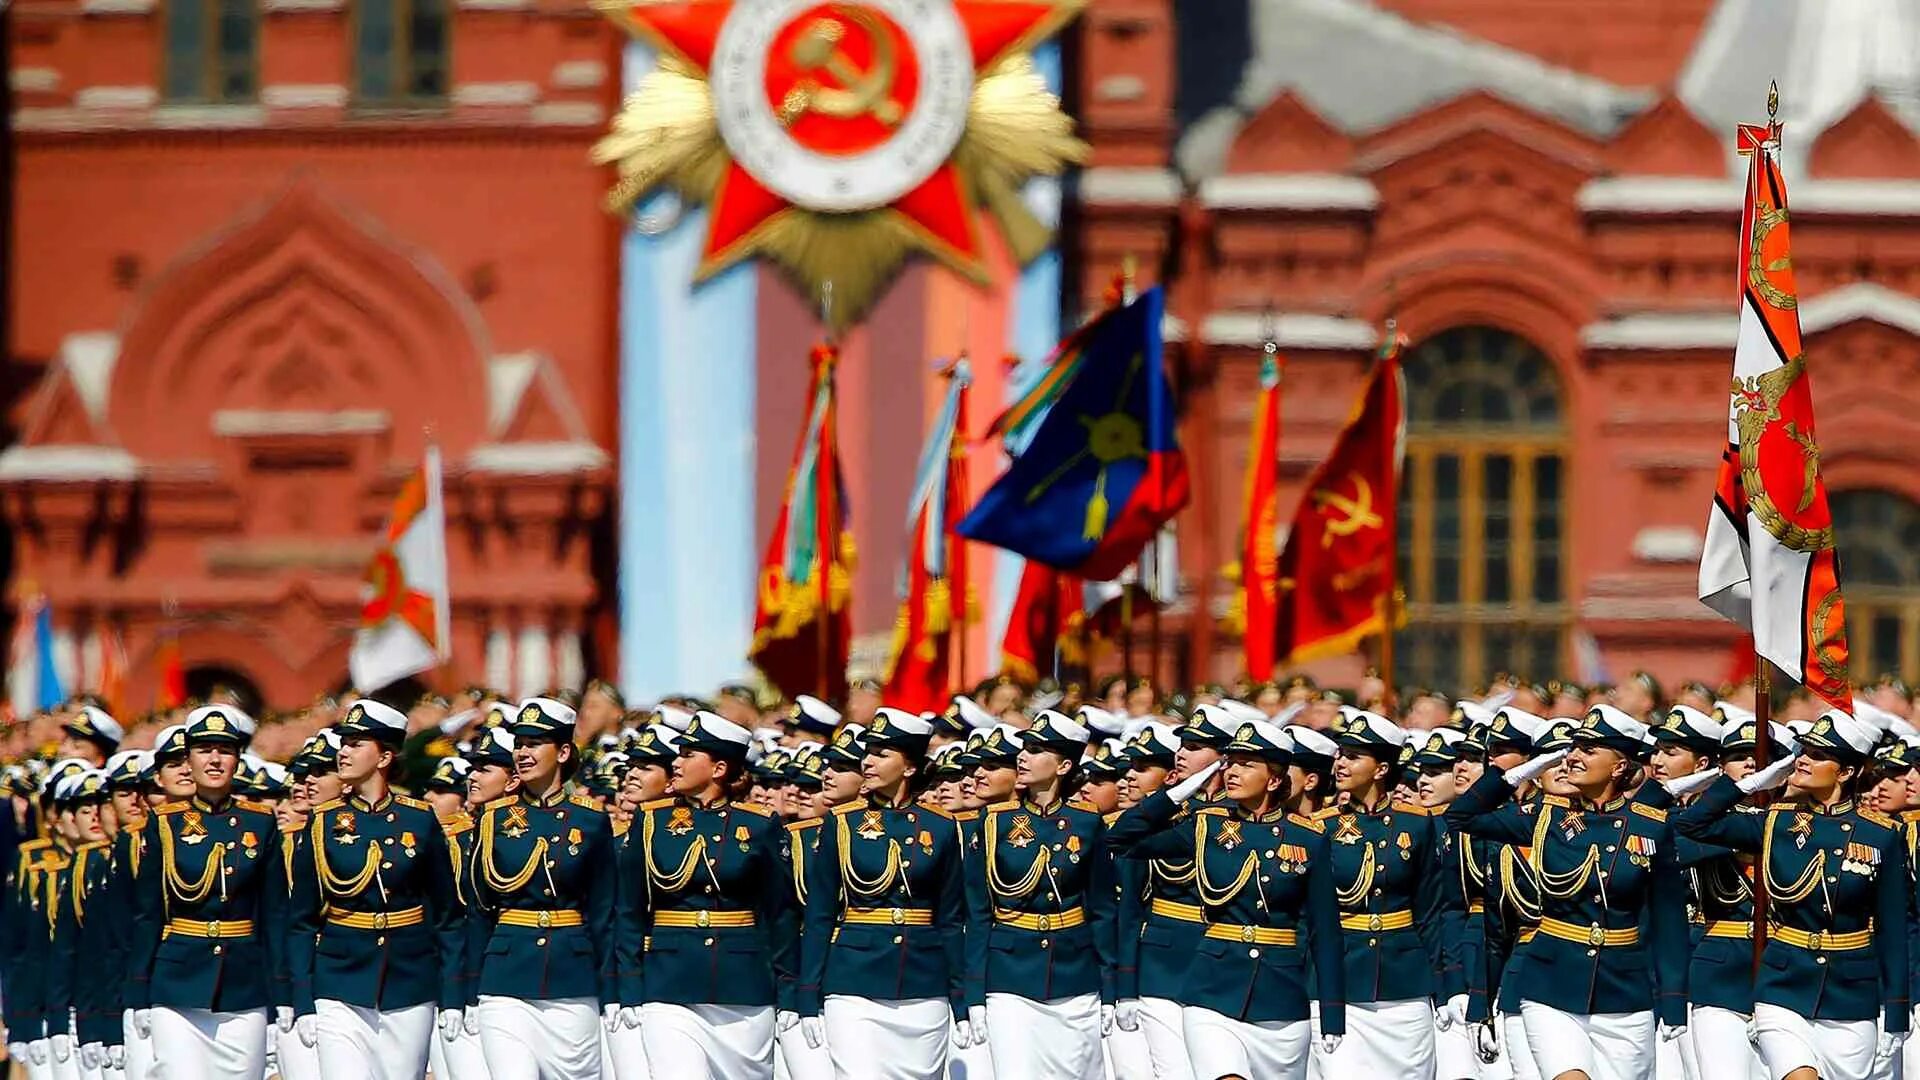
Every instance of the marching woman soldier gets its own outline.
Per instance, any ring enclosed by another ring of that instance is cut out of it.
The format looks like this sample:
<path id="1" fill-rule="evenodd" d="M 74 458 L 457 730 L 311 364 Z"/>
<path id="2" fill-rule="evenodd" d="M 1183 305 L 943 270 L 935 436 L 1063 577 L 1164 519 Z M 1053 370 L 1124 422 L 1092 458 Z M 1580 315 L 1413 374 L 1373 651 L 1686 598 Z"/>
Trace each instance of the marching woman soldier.
<path id="1" fill-rule="evenodd" d="M 666 796 L 669 788 L 671 765 L 677 754 L 675 733 L 663 724 L 649 724 L 628 741 L 626 752 L 630 767 L 623 781 L 621 799 L 631 803 L 637 813 L 639 807 Z M 607 1054 L 611 1071 L 618 1080 L 650 1080 L 653 1074 L 648 1062 L 642 1033 L 638 1028 L 620 1024 L 607 1034 Z M 626 829 L 617 832 L 616 849 L 622 880 L 629 871 L 629 862 L 637 857 L 640 845 L 630 822 Z M 638 978 L 639 972 L 621 971 L 621 979 Z"/>
<path id="2" fill-rule="evenodd" d="M 1801 739 L 1798 756 L 1786 756 L 1738 781 L 1721 776 L 1675 817 L 1675 828 L 1692 839 L 1758 856 L 1757 872 L 1767 889 L 1771 927 L 1754 988 L 1753 1038 L 1770 1076 L 1780 1080 L 1863 1080 L 1897 1058 L 1908 1031 L 1909 881 L 1906 848 L 1898 822 L 1855 803 L 1859 778 L 1883 732 L 1877 727 L 1839 710 L 1828 710 Z M 1734 812 L 1744 797 L 1787 784 L 1794 801 L 1776 803 L 1761 814 Z"/>
<path id="3" fill-rule="evenodd" d="M 191 798 L 194 789 L 188 768 L 184 725 L 174 724 L 161 729 L 155 737 L 152 755 L 143 768 L 142 780 L 149 811 L 138 830 L 130 837 L 124 832 L 116 845 L 112 879 L 108 887 L 119 915 L 116 921 L 116 950 L 119 970 L 130 970 L 134 916 L 141 875 L 155 873 L 154 810 L 167 802 Z M 135 1030 L 132 1006 L 125 982 L 115 987 L 120 995 L 125 1066 L 127 1080 L 147 1080 L 154 1066 L 151 1035 Z M 283 1080 L 308 1080 L 287 1074 Z"/>
<path id="4" fill-rule="evenodd" d="M 984 985 L 985 1006 L 969 1005 L 970 1033 L 975 1042 L 988 1036 L 997 1076 L 1055 1080 L 1097 1080 L 1105 1074 L 1100 1038 L 1112 988 L 1104 970 L 1112 966 L 1114 894 L 1103 820 L 1090 806 L 1063 798 L 1087 742 L 1088 729 L 1063 714 L 1047 709 L 1024 734 L 1017 766 L 1023 797 L 987 806 L 981 822 L 982 858 L 969 864 L 970 926 L 985 930 L 968 936 L 969 999 L 977 999 Z"/>
<path id="5" fill-rule="evenodd" d="M 488 803 L 477 814 L 470 868 L 472 895 L 467 918 L 478 921 L 478 933 L 468 933 L 468 971 L 478 973 L 466 991 L 475 1027 L 493 1080 L 598 1080 L 602 1075 L 598 1014 L 615 1008 L 613 928 L 616 891 L 616 857 L 607 816 L 583 796 L 569 796 L 565 785 L 580 763 L 573 740 L 575 711 L 560 701 L 535 696 L 524 701 L 511 723 L 514 768 L 522 787 Z"/>
<path id="6" fill-rule="evenodd" d="M 786 838 L 783 850 L 796 908 L 804 910 L 808 900 L 807 883 L 812 860 L 816 857 L 827 806 L 820 793 L 825 765 L 815 743 L 797 747 L 789 764 L 790 808 L 795 819 L 785 824 Z M 800 1025 L 797 970 L 793 977 L 783 979 L 777 989 L 779 998 L 776 1022 L 779 1075 L 789 1080 L 832 1080 L 832 1064 L 825 1047 L 810 1046 Z M 806 931 L 802 926 L 799 949 L 804 952 Z"/>
<path id="7" fill-rule="evenodd" d="M 438 1002 L 443 1033 L 457 1035 L 463 1001 L 464 915 L 445 834 L 429 803 L 392 792 L 389 780 L 407 731 L 407 715 L 378 701 L 355 700 L 335 730 L 341 739 L 337 772 L 351 795 L 314 806 L 303 849 L 293 859 L 287 952 L 297 1029 L 303 1043 L 316 1046 L 322 1075 L 364 1077 L 373 1080 L 416 1080 L 427 1068 Z"/>
<path id="8" fill-rule="evenodd" d="M 297 778 L 294 794 L 275 811 L 280 831 L 281 875 L 279 885 L 290 898 L 296 860 L 305 856 L 307 826 L 311 822 L 313 808 L 339 799 L 344 789 L 338 771 L 339 736 L 332 727 L 322 729 L 309 738 L 296 755 L 289 771 Z M 294 1000 L 291 973 L 286 967 L 286 949 L 280 949 L 282 967 L 275 972 L 276 1027 L 269 1034 L 282 1080 L 321 1080 L 318 1050 L 295 1030 Z"/>
<path id="9" fill-rule="evenodd" d="M 1520 947 L 1512 975 L 1528 1044 L 1542 1076 L 1551 1080 L 1651 1080 L 1655 1062 L 1656 1001 L 1659 1023 L 1683 1029 L 1687 930 L 1683 894 L 1665 811 L 1628 800 L 1623 793 L 1645 749 L 1646 727 L 1614 707 L 1600 704 L 1572 734 L 1571 750 L 1551 752 L 1506 772 L 1490 769 L 1451 805 L 1447 817 L 1454 829 L 1523 848 L 1540 888 L 1540 922 L 1535 936 Z M 1574 798 L 1545 797 L 1537 811 L 1529 812 L 1511 802 L 1513 789 L 1564 762 Z"/>
<path id="10" fill-rule="evenodd" d="M 1142 878 L 1131 883 L 1127 920 L 1117 928 L 1118 968 L 1132 968 L 1120 973 L 1122 995 L 1127 1001 L 1121 1015 L 1143 1031 L 1153 1080 L 1193 1080 L 1184 1033 L 1183 1003 L 1179 997 L 1182 976 L 1200 942 L 1202 913 L 1196 890 L 1194 862 L 1189 856 L 1130 862 L 1117 869 L 1123 878 L 1138 872 Z M 1261 715 L 1251 707 L 1235 701 L 1196 705 L 1187 723 L 1170 733 L 1177 742 L 1168 761 L 1167 731 L 1150 727 L 1152 742 L 1140 742 L 1136 762 L 1148 765 L 1171 763 L 1174 772 L 1160 779 L 1188 780 L 1220 760 L 1223 748 L 1232 740 L 1240 724 Z M 1210 795 L 1220 782 L 1216 777 L 1202 786 L 1202 794 Z"/>
<path id="11" fill-rule="evenodd" d="M 1390 798 L 1399 781 L 1399 760 L 1409 734 L 1379 714 L 1344 706 L 1334 738 L 1338 748 L 1333 777 L 1343 802 L 1316 815 L 1328 832 L 1345 944 L 1346 1039 L 1317 1060 L 1319 1074 L 1334 1080 L 1346 1076 L 1393 1077 L 1428 1080 L 1435 1076 L 1435 1001 L 1446 1002 L 1459 977 L 1447 964 L 1441 939 L 1449 883 L 1443 873 L 1437 821 L 1422 807 Z"/>
<path id="12" fill-rule="evenodd" d="M 1522 846 L 1494 842 L 1456 830 L 1455 838 L 1485 855 L 1484 910 L 1478 918 L 1469 915 L 1468 922 L 1481 925 L 1482 954 L 1477 972 L 1469 972 L 1469 984 L 1481 987 L 1478 998 L 1469 1002 L 1469 1018 L 1484 1062 L 1505 1064 L 1515 1080 L 1542 1080 L 1522 1022 L 1518 979 L 1514 973 L 1524 956 L 1523 947 L 1537 936 L 1541 914 L 1538 878 Z M 1482 760 L 1468 769 L 1477 784 L 1488 760 L 1504 760 L 1516 767 L 1527 761 L 1526 746 L 1544 755 L 1570 747 L 1574 723 L 1549 721 L 1507 706 L 1461 745 L 1479 744 Z M 1524 815 L 1537 815 L 1546 804 L 1566 805 L 1574 790 L 1566 782 L 1564 760 L 1513 791 L 1514 805 Z"/>
<path id="13" fill-rule="evenodd" d="M 108 877 L 96 904 L 109 914 L 99 924 L 107 952 L 97 971 L 105 975 L 98 984 L 96 1004 L 107 1066 L 115 1077 L 129 1075 L 134 1080 L 147 1080 L 144 1068 L 137 1074 L 128 1073 L 125 1040 L 125 1011 L 121 972 L 125 970 L 127 933 L 131 899 L 123 863 L 139 858 L 145 846 L 144 831 L 152 813 L 147 798 L 153 754 L 147 750 L 125 750 L 108 759 L 106 770 L 114 825 L 108 855 Z"/>
<path id="14" fill-rule="evenodd" d="M 471 763 L 463 757 L 440 758 L 424 786 L 426 798 L 440 823 L 453 869 L 453 877 L 462 909 L 462 934 L 472 932 L 464 913 L 472 892 L 467 855 L 473 838 L 473 820 L 466 804 Z M 489 1080 L 485 1057 L 477 1033 L 464 1030 L 464 1016 L 446 1017 L 447 1004 L 443 1002 L 436 1033 L 430 1040 L 430 1071 L 435 1080 Z M 455 1007 L 465 1001 L 467 950 L 464 944 L 455 960 L 460 994 Z"/>
<path id="15" fill-rule="evenodd" d="M 71 816 L 75 844 L 71 861 L 57 886 L 48 981 L 49 1022 L 58 1021 L 53 1042 L 56 1075 L 98 1080 L 105 1062 L 105 1046 L 111 1035 L 103 1029 L 109 1012 L 101 1003 L 101 992 L 119 979 L 113 968 L 108 926 L 118 913 L 103 904 L 111 869 L 111 848 L 102 814 L 111 797 L 105 772 L 88 771 L 71 774 L 62 784 L 65 812 Z M 111 1011 L 113 1029 L 120 1028 L 118 1007 Z"/>
<path id="16" fill-rule="evenodd" d="M 1336 1050 L 1345 1029 L 1344 942 L 1335 895 L 1335 879 L 1324 825 L 1312 818 L 1287 813 L 1284 806 L 1291 742 L 1279 727 L 1265 721 L 1248 721 L 1225 747 L 1226 759 L 1148 797 L 1117 824 L 1110 839 L 1123 857 L 1191 860 L 1197 897 L 1203 909 L 1202 936 L 1180 981 L 1185 1041 L 1193 1074 L 1201 1080 L 1300 1080 L 1306 1073 L 1312 1035 L 1308 1002 L 1308 949 L 1315 969 L 1322 1050 Z M 1224 776 L 1224 799 L 1187 808 L 1181 804 L 1202 788 L 1216 771 Z"/>
<path id="17" fill-rule="evenodd" d="M 802 1028 L 809 1047 L 827 1046 L 836 1080 L 918 1080 L 945 1074 L 950 1026 L 965 1030 L 968 1006 L 985 1004 L 968 998 L 965 976 L 966 901 L 959 832 L 947 811 L 919 806 L 914 800 L 933 724 L 911 713 L 882 706 L 865 735 L 867 799 L 834 808 L 818 831 L 818 849 L 809 859 L 798 988 Z"/>
<path id="18" fill-rule="evenodd" d="M 750 1080 L 772 1076 L 777 980 L 791 976 L 797 928 L 788 873 L 779 851 L 786 834 L 766 810 L 733 801 L 728 795 L 744 772 L 751 733 L 713 712 L 695 714 L 680 738 L 672 772 L 673 797 L 643 804 L 628 835 L 638 834 L 639 852 L 625 862 L 620 893 L 621 1023 L 641 1028 L 650 1066 L 657 1075 L 696 1080 Z"/>
<path id="19" fill-rule="evenodd" d="M 216 1080 L 257 1080 L 265 1066 L 268 1005 L 272 1003 L 271 975 L 278 969 L 284 940 L 282 864 L 274 856 L 278 826 L 270 807 L 232 796 L 232 784 L 249 722 L 237 710 L 215 705 L 190 712 L 184 735 L 195 792 L 191 799 L 162 805 L 153 816 L 150 858 L 157 856 L 157 872 L 136 878 L 127 990 L 136 1034 L 151 1037 L 155 1064 L 171 1075 Z"/>

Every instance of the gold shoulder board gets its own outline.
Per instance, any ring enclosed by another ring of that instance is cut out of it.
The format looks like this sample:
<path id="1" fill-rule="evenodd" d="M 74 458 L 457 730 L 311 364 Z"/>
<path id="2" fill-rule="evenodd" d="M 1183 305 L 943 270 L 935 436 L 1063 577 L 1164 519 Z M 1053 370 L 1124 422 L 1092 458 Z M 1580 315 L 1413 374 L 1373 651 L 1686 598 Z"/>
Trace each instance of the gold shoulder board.
<path id="1" fill-rule="evenodd" d="M 1324 834 L 1324 825 L 1317 819 L 1298 814 L 1289 814 L 1287 819 L 1318 834 Z"/>
<path id="2" fill-rule="evenodd" d="M 1658 822 L 1666 822 L 1669 814 L 1666 810 L 1650 806 L 1637 802 L 1630 802 L 1631 812 Z"/>

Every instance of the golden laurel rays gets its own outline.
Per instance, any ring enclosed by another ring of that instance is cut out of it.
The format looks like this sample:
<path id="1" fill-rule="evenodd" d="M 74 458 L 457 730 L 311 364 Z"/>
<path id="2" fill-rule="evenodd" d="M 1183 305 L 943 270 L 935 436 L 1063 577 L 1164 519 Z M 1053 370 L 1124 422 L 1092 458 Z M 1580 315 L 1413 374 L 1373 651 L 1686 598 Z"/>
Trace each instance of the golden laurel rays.
<path id="1" fill-rule="evenodd" d="M 1050 243 L 1051 230 L 1032 215 L 1020 197 L 1020 187 L 1032 177 L 1056 175 L 1087 157 L 1089 146 L 1072 134 L 1072 122 L 1024 52 L 1009 57 L 975 80 L 965 130 L 952 156 L 969 200 L 992 214 L 1017 262 L 1026 263 Z M 605 200 L 610 211 L 627 215 L 647 194 L 665 187 L 693 201 L 711 203 L 731 161 L 715 120 L 712 94 L 702 73 L 665 54 L 658 65 L 625 100 L 608 133 L 593 148 L 594 163 L 615 165 L 618 178 Z M 941 254 L 905 216 L 887 208 L 848 213 L 827 213 L 790 206 L 753 235 L 750 252 L 772 260 L 808 295 L 818 295 L 823 282 L 833 282 L 835 329 L 850 325 L 867 311 L 902 260 L 917 249 Z M 951 268 L 977 281 L 983 273 L 975 264 L 942 258 Z"/>

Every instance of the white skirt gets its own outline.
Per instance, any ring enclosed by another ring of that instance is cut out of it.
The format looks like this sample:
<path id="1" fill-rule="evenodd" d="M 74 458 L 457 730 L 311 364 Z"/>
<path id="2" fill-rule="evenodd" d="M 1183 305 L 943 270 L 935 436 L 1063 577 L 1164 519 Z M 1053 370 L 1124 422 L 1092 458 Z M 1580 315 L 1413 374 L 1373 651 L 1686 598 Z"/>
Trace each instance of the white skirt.
<path id="1" fill-rule="evenodd" d="M 744 1007 L 713 1005 L 681 1005 L 655 1002 L 643 1005 L 641 1030 L 650 1066 L 655 1075 L 680 1080 L 763 1080 L 772 1075 L 775 1017 L 772 1006 Z"/>
<path id="2" fill-rule="evenodd" d="M 1091 993 L 1043 1002 L 1012 994 L 988 993 L 986 999 L 989 1038 L 996 1076 L 1013 1080 L 1104 1080 L 1105 1071 L 1101 1048 L 1099 995 Z"/>
<path id="3" fill-rule="evenodd" d="M 266 1064 L 267 1013 L 265 1008 L 235 1012 L 217 1012 L 201 1009 L 179 1009 L 155 1006 L 150 1012 L 154 1063 L 149 1075 L 152 1080 L 259 1080 Z"/>
<path id="4" fill-rule="evenodd" d="M 1311 1040 L 1311 1024 L 1307 1021 L 1243 1022 L 1203 1007 L 1185 1006 L 1182 1011 L 1191 1075 L 1208 1080 L 1230 1074 L 1263 1080 L 1301 1080 L 1305 1075 Z"/>
<path id="5" fill-rule="evenodd" d="M 1140 1030 L 1145 1037 L 1152 1080 L 1195 1080 L 1195 1074 L 1188 1056 L 1183 1008 L 1178 1002 L 1162 997 L 1142 997 L 1141 1001 Z"/>
<path id="6" fill-rule="evenodd" d="M 1773 1004 L 1758 1003 L 1754 1015 L 1755 1042 L 1772 1080 L 1780 1080 L 1796 1068 L 1815 1068 L 1821 1080 L 1868 1080 L 1879 1035 L 1876 1021 L 1854 1021 L 1810 1020 Z"/>
<path id="7" fill-rule="evenodd" d="M 1676 1042 L 1682 1044 L 1687 1080 L 1765 1080 L 1765 1070 L 1751 1042 L 1748 1030 L 1750 1017 L 1724 1008 L 1705 1006 L 1690 1006 L 1688 1033 Z"/>
<path id="8" fill-rule="evenodd" d="M 1116 1026 L 1103 1037 L 1103 1048 L 1106 1058 L 1108 1076 L 1115 1080 L 1156 1080 L 1145 1035 L 1142 1030 L 1126 1031 Z"/>
<path id="9" fill-rule="evenodd" d="M 317 1049 L 307 1046 L 300 1041 L 297 1030 L 281 1031 L 276 1024 L 269 1031 L 282 1080 L 322 1080 Z M 133 1063 L 130 1044 L 128 1061 L 130 1073 Z"/>
<path id="10" fill-rule="evenodd" d="M 1514 1080 L 1544 1080 L 1529 1042 L 1523 1019 L 1519 1014 L 1498 1014 L 1501 1031 L 1501 1056 Z"/>
<path id="11" fill-rule="evenodd" d="M 642 1028 L 630 1028 L 623 1025 L 603 1037 L 603 1053 L 609 1075 L 608 1080 L 653 1080 L 653 1073 L 646 1055 Z"/>
<path id="12" fill-rule="evenodd" d="M 1434 1029 L 1436 1073 L 1439 1080 L 1478 1080 L 1482 1070 L 1475 1043 L 1474 1024 L 1461 1023 L 1443 1031 Z"/>
<path id="13" fill-rule="evenodd" d="M 947 1080 L 995 1080 L 991 1046 L 986 1044 L 973 1045 L 963 1048 L 953 1045 L 950 1039 Z"/>
<path id="14" fill-rule="evenodd" d="M 776 1047 L 775 1080 L 833 1080 L 833 1069 L 827 1046 L 811 1047 L 807 1045 L 801 1025 L 796 1024 L 776 1034 Z"/>
<path id="15" fill-rule="evenodd" d="M 395 1010 L 382 1011 L 328 999 L 316 999 L 316 1047 L 323 1076 L 364 1078 L 368 1080 L 420 1080 L 428 1066 L 429 1041 L 436 1036 L 434 1004 L 428 1002 Z"/>
<path id="16" fill-rule="evenodd" d="M 430 1037 L 430 1070 L 434 1080 L 492 1080 L 480 1038 L 476 1035 L 468 1035 L 464 1030 L 451 1041 L 444 1039 L 437 1028 Z M 284 1076 L 281 1080 L 296 1080 Z"/>
<path id="17" fill-rule="evenodd" d="M 127 1080 L 149 1080 L 153 1060 L 151 1040 L 139 1036 L 132 1022 L 132 1010 L 123 1010 L 123 1043 L 125 1059 L 124 1073 Z M 312 1077 L 284 1075 L 282 1080 L 317 1080 Z"/>
<path id="18" fill-rule="evenodd" d="M 1425 998 L 1346 1005 L 1346 1034 L 1336 1052 L 1328 1056 L 1315 1047 L 1311 1055 L 1318 1064 L 1318 1074 L 1330 1080 L 1365 1077 L 1369 1080 L 1434 1080 L 1436 1064 L 1432 1005 Z"/>
<path id="19" fill-rule="evenodd" d="M 1527 1039 L 1540 1074 L 1548 1080 L 1570 1070 L 1582 1070 L 1593 1080 L 1654 1080 L 1656 1059 L 1656 1021 L 1651 1010 L 1629 1013 L 1597 1014 L 1570 1014 L 1534 1001 L 1522 1001 L 1521 1010 Z"/>
<path id="20" fill-rule="evenodd" d="M 948 1000 L 941 998 L 878 1000 L 834 993 L 825 997 L 823 1011 L 829 1052 L 835 1080 L 924 1080 L 941 1075 L 946 1069 L 952 1013 Z"/>
<path id="21" fill-rule="evenodd" d="M 479 998 L 477 1017 L 482 1047 L 493 1080 L 602 1080 L 599 1012 L 595 998 L 527 999 L 485 994 Z"/>

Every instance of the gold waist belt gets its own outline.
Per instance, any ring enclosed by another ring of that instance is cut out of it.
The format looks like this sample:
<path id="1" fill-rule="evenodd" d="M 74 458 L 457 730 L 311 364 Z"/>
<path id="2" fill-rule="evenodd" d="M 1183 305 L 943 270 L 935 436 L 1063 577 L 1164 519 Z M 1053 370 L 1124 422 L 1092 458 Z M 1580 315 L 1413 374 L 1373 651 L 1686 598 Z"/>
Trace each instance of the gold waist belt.
<path id="1" fill-rule="evenodd" d="M 1387 913 L 1342 915 L 1340 920 L 1343 930 L 1359 932 L 1378 932 L 1410 928 L 1413 924 L 1412 911 L 1402 910 Z"/>
<path id="2" fill-rule="evenodd" d="M 874 909 L 849 909 L 844 913 L 841 921 L 846 924 L 861 925 L 894 925 L 930 926 L 933 922 L 931 909 L 908 909 L 895 907 Z"/>
<path id="3" fill-rule="evenodd" d="M 1205 937 L 1213 939 L 1272 946 L 1293 946 L 1298 944 L 1298 932 L 1290 928 L 1276 928 L 1212 924 L 1205 929 Z"/>
<path id="4" fill-rule="evenodd" d="M 1540 924 L 1540 932 L 1558 939 L 1600 947 L 1616 947 L 1636 945 L 1639 941 L 1639 931 L 1638 927 L 1622 929 L 1607 929 L 1596 926 L 1581 926 L 1555 919 L 1543 918 Z"/>
<path id="5" fill-rule="evenodd" d="M 1151 914 L 1184 922 L 1197 923 L 1203 921 L 1203 911 L 1199 905 L 1192 905 L 1164 899 L 1156 898 L 1150 901 L 1149 910 Z"/>
<path id="6" fill-rule="evenodd" d="M 508 909 L 501 912 L 497 921 L 501 925 L 542 929 L 554 927 L 575 927 L 584 925 L 583 915 L 577 910 L 542 910 Z"/>
<path id="7" fill-rule="evenodd" d="M 1517 939 L 1520 944 L 1525 944 L 1530 942 L 1538 935 L 1538 928 L 1533 926 L 1528 926 L 1520 929 L 1517 935 Z"/>
<path id="8" fill-rule="evenodd" d="M 166 923 L 165 934 L 189 937 L 213 939 L 247 937 L 253 935 L 256 924 L 250 920 L 193 920 L 181 918 L 173 918 Z"/>
<path id="9" fill-rule="evenodd" d="M 716 927 L 727 928 L 753 927 L 756 923 L 755 913 L 751 911 L 712 911 L 708 910 L 684 911 L 656 911 L 654 918 L 654 927 L 697 928 L 704 929 Z"/>
<path id="10" fill-rule="evenodd" d="M 994 918 L 997 923 L 1021 929 L 1046 932 L 1080 926 L 1086 922 L 1083 908 L 1077 906 L 1058 913 L 1033 914 L 995 911 Z"/>
<path id="11" fill-rule="evenodd" d="M 1770 932 L 1770 939 L 1803 949 L 1826 952 L 1859 950 L 1871 946 L 1872 930 L 1839 933 L 1826 931 L 1808 932 L 1783 926 L 1774 928 Z"/>
<path id="12" fill-rule="evenodd" d="M 1485 905 L 1484 901 L 1478 900 L 1468 902 L 1467 909 L 1468 913 L 1476 915 L 1484 914 Z"/>
<path id="13" fill-rule="evenodd" d="M 1705 923 L 1704 937 L 1751 939 L 1753 935 L 1753 924 L 1749 921 L 1713 920 Z"/>
<path id="14" fill-rule="evenodd" d="M 425 909 L 417 906 L 412 908 L 391 912 L 350 912 L 329 908 L 326 914 L 327 922 L 332 925 L 356 929 L 382 931 L 387 929 L 419 925 L 425 921 Z"/>

